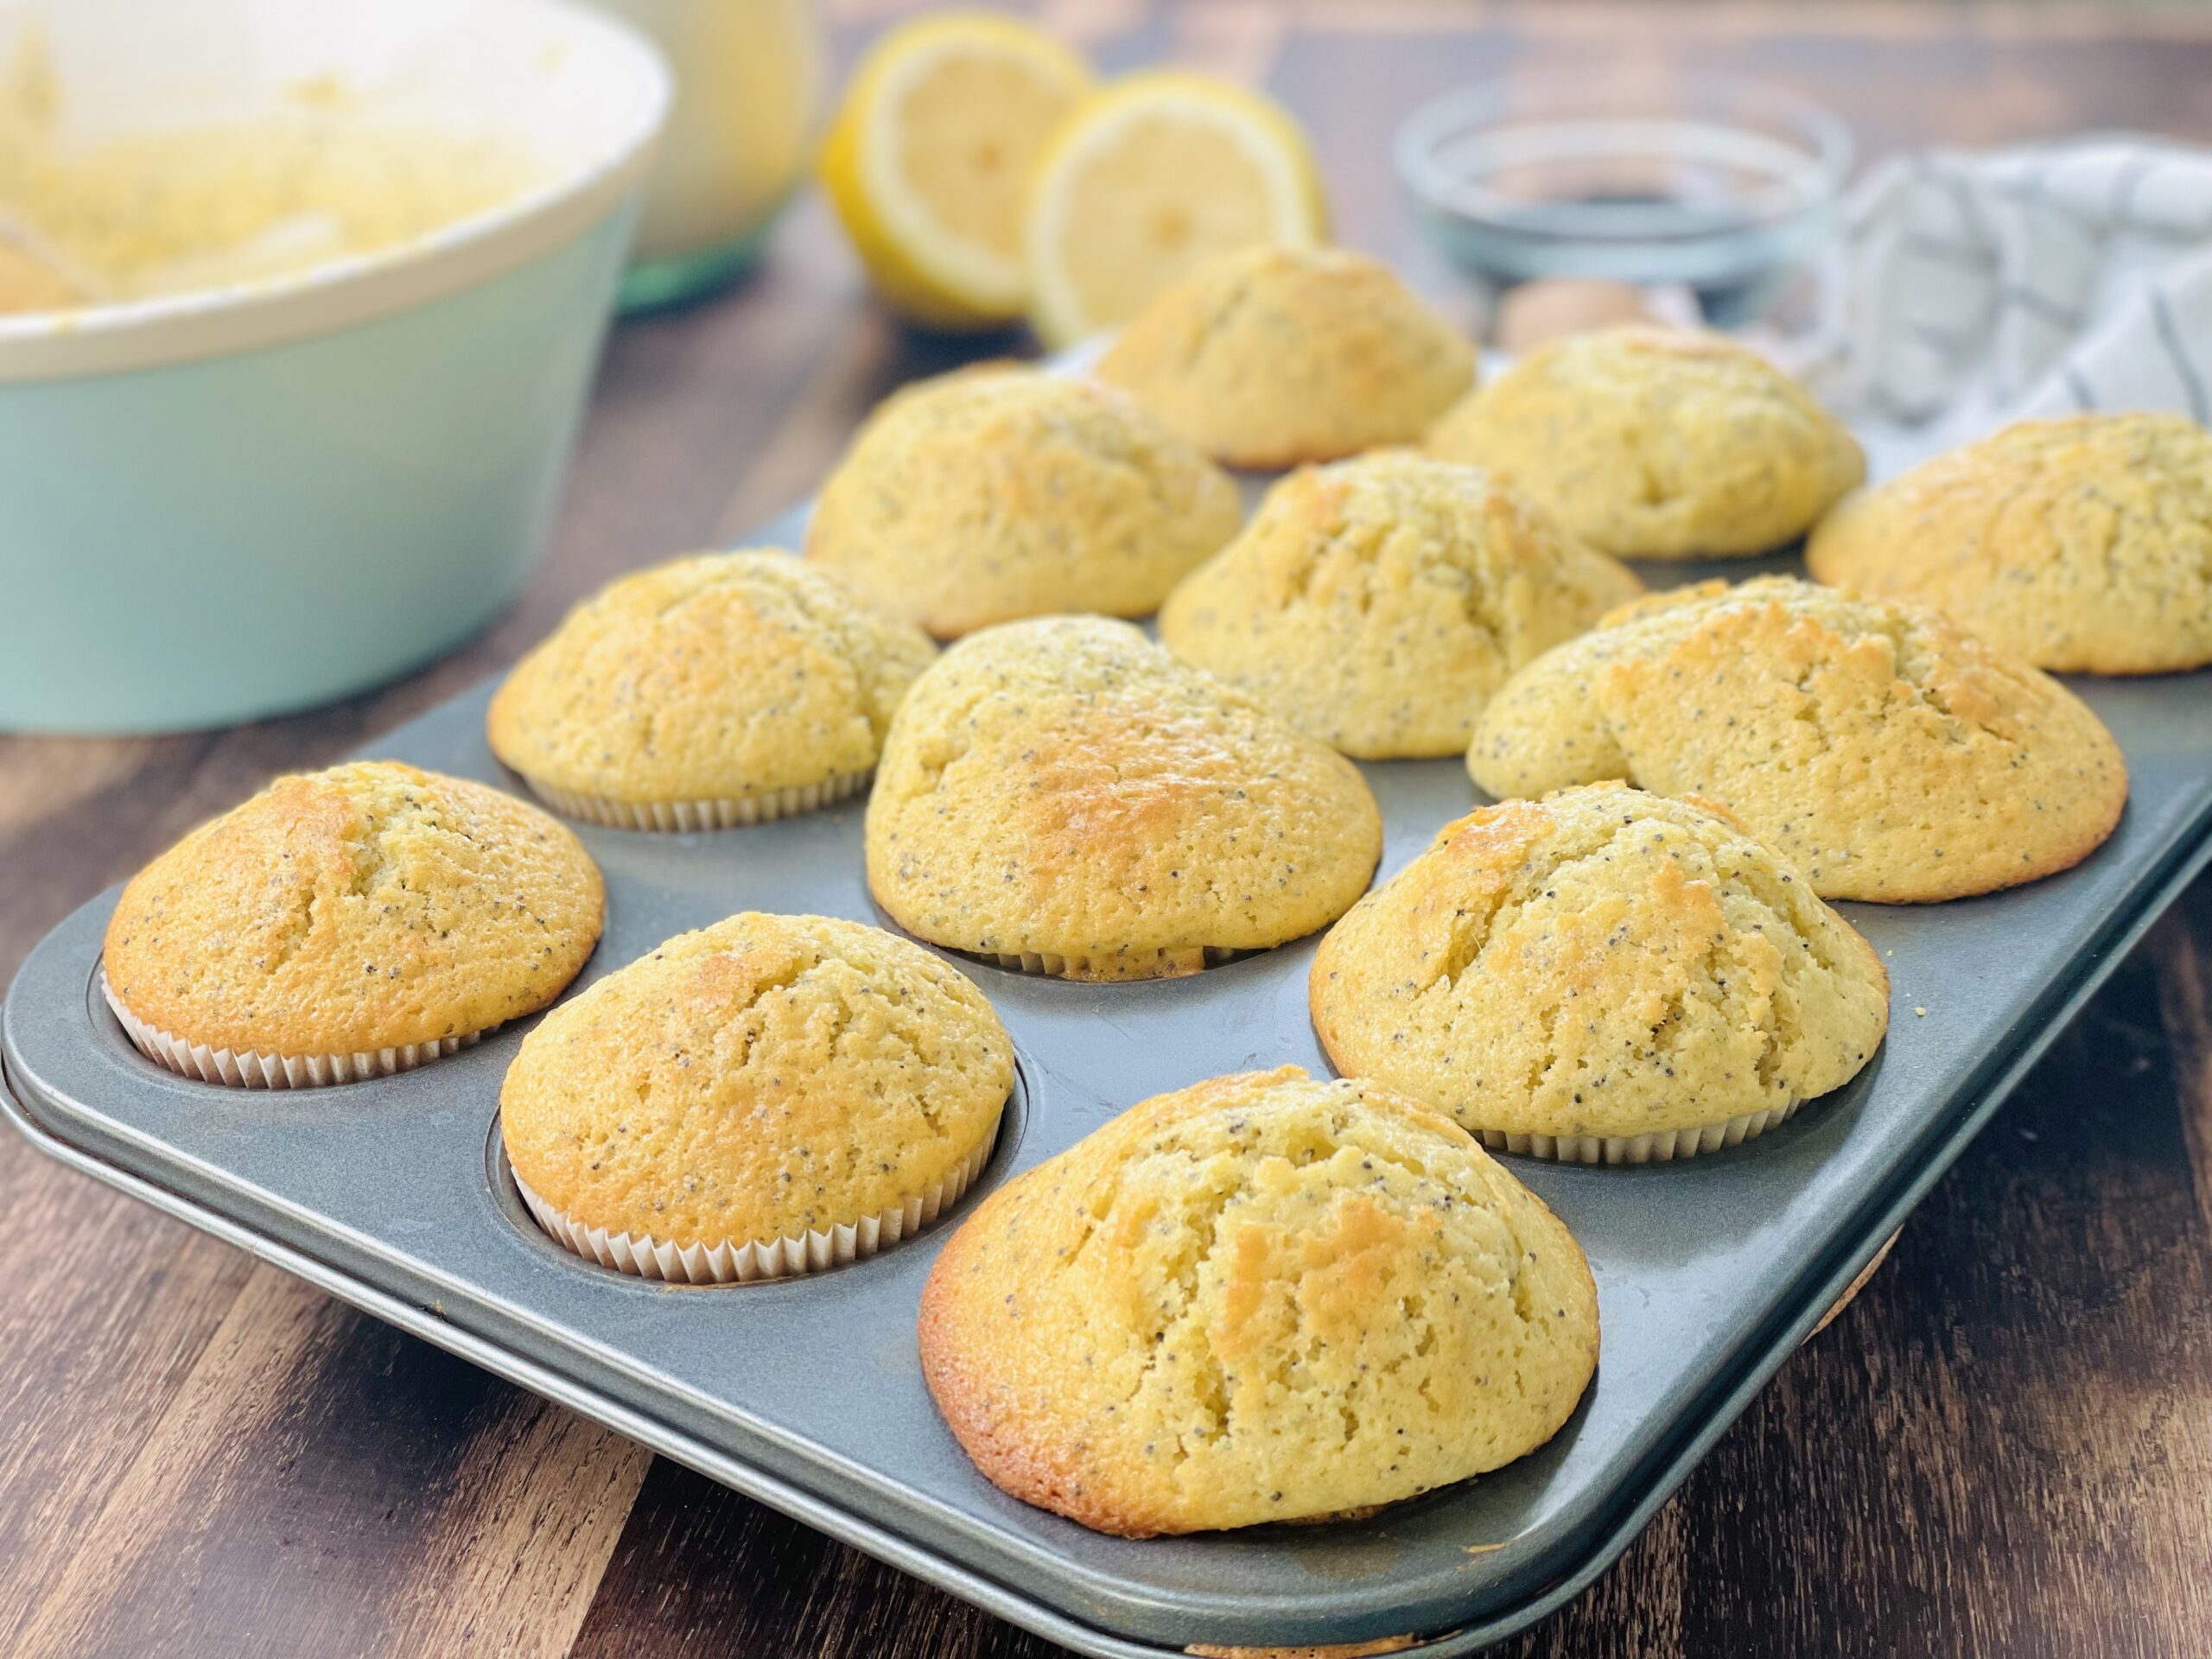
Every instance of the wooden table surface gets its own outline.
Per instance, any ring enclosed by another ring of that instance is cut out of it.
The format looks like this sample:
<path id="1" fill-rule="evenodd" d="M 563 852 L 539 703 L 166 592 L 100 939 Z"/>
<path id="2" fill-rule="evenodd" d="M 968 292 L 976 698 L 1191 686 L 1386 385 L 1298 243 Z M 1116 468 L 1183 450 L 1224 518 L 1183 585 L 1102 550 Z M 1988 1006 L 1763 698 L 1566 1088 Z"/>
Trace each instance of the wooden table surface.
<path id="1" fill-rule="evenodd" d="M 0 1139 L 0 1643 L 6 1656 L 545 1655 L 1015 1659 L 1058 1650 L 863 1557 Z M 2212 881 L 2204 881 L 2128 961 L 1907 1226 L 1890 1264 L 1840 1320 L 1794 1358 L 1598 1586 L 1508 1651 L 1630 1656 L 1827 1654 L 2162 1656 L 2212 1651 Z M 279 770 L 324 764 L 510 661 L 588 588 L 647 559 L 733 539 L 812 486 L 863 411 L 899 380 L 1021 343 L 908 338 L 872 308 L 821 202 L 810 197 L 785 222 L 759 277 L 724 299 L 615 334 L 548 564 L 516 612 L 455 658 L 389 690 L 311 715 L 203 736 L 112 742 L 0 740 L 0 976 L 71 908 Z M 1389 255 L 1440 296 L 1450 284 L 1416 242 L 1388 172 L 1389 130 L 1414 100 L 1510 64 L 1624 55 L 1751 71 L 1813 93 L 1852 118 L 1869 153 L 1936 140 L 1972 144 L 2120 124 L 2212 141 L 2212 14 L 1835 5 L 1463 9 L 1436 0 L 1289 4 L 1065 1 L 1043 10 L 1115 67 L 1166 56 L 1267 84 L 1309 124 L 1329 177 L 1344 239 Z M 845 54 L 893 7 L 846 3 L 835 13 Z"/>

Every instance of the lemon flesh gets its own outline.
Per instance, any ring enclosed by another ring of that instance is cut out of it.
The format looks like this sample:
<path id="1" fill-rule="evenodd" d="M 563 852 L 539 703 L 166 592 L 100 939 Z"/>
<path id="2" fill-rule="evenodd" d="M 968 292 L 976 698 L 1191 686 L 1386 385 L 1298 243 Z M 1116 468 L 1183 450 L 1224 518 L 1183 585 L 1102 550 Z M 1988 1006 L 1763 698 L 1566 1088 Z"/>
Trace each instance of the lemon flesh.
<path id="1" fill-rule="evenodd" d="M 1087 103 L 1060 128 L 1038 170 L 1027 233 L 1033 323 L 1046 345 L 1058 348 L 1127 321 L 1165 289 L 1215 256 L 1263 242 L 1313 246 L 1326 237 L 1326 212 L 1318 172 L 1303 136 L 1286 112 L 1257 94 L 1198 75 L 1171 72 L 1131 77 Z"/>
<path id="2" fill-rule="evenodd" d="M 1000 16 L 955 13 L 918 22 L 889 33 L 871 50 L 855 75 L 824 144 L 823 181 L 875 285 L 894 308 L 921 322 L 944 327 L 989 327 L 1020 316 L 1027 295 L 1022 237 L 1025 207 L 1033 168 L 1056 126 L 1090 88 L 1090 75 L 1082 62 L 1045 34 Z"/>

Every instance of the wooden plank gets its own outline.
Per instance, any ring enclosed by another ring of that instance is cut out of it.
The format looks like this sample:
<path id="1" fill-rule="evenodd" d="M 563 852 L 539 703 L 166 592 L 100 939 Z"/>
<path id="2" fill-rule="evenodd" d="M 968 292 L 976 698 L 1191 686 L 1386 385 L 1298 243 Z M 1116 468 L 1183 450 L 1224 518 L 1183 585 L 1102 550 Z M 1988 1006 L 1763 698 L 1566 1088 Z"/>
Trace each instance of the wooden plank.
<path id="1" fill-rule="evenodd" d="M 65 1176 L 9 1134 L 0 1146 L 0 1212 L 10 1217 L 10 1241 L 0 1255 L 0 1654 L 20 1652 L 24 1624 L 93 1529 L 112 1490 L 237 1299 L 251 1270 L 247 1258 L 137 1204 Z"/>
<path id="2" fill-rule="evenodd" d="M 1705 0 L 1694 4 L 1650 4 L 1639 0 L 1578 0 L 1566 5 L 1541 0 L 1283 0 L 1283 9 L 1300 32 L 1368 36 L 1431 36 L 1471 26 L 1497 26 L 1533 39 L 1574 40 L 1615 49 L 1625 40 L 1654 35 L 1679 53 L 1718 40 L 1823 35 L 1873 41 L 1891 48 L 1966 36 L 1997 43 L 2050 41 L 2099 44 L 2120 40 L 2200 41 L 2212 36 L 2212 16 L 2191 0 L 2156 0 L 2088 4 L 2074 0 L 2044 0 L 2025 4 L 1928 3 L 1928 0 Z M 918 0 L 866 0 L 878 15 L 912 6 Z M 1189 9 L 1203 9 L 1218 0 L 1185 0 Z"/>
<path id="3" fill-rule="evenodd" d="M 382 1655 L 394 1652 L 562 1654 L 570 1643 L 651 1459 L 641 1448 L 342 1306 L 273 1268 L 258 1266 L 60 1571 L 44 1584 L 11 1652 L 23 1659 L 63 1659 L 95 1653 Z"/>
<path id="4" fill-rule="evenodd" d="M 600 1596 L 576 1640 L 573 1659 L 727 1659 L 727 1656 L 786 1654 L 824 1659 L 1033 1659 L 1063 1651 L 693 1473 L 664 1461 L 655 1465 L 606 1574 Z"/>
<path id="5" fill-rule="evenodd" d="M 2208 1224 L 2212 1224 L 2212 880 L 2198 883 L 2155 930 L 2145 947 L 2158 975 L 2162 1014 L 2172 1052 L 2177 1096 L 2199 1207 Z"/>

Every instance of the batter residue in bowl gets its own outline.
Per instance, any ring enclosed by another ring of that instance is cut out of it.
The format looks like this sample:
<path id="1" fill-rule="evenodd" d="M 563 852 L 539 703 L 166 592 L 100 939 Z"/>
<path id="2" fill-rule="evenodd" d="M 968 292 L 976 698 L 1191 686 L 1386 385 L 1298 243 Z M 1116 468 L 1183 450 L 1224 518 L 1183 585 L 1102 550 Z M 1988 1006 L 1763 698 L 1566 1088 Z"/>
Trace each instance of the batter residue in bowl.
<path id="1" fill-rule="evenodd" d="M 327 79 L 302 84 L 264 113 L 192 129 L 65 143 L 59 137 L 63 94 L 36 35 L 21 41 L 0 82 L 0 313 L 38 312 L 124 302 L 295 275 L 334 260 L 388 251 L 501 204 L 539 181 L 543 169 L 524 145 L 493 137 L 435 129 L 392 113 Z"/>

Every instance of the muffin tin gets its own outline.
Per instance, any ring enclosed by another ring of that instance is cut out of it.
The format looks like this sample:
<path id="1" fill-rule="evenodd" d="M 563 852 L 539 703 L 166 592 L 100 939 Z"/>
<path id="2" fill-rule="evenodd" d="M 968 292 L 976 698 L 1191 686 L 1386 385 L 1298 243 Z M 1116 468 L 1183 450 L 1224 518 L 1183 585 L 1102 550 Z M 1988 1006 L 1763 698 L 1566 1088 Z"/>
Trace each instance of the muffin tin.
<path id="1" fill-rule="evenodd" d="M 135 1052 L 97 992 L 99 944 L 113 891 L 68 918 L 29 957 L 0 1015 L 10 1121 L 43 1150 L 380 1316 L 1069 1648 L 1113 1659 L 1174 1654 L 1194 1643 L 1290 1646 L 1414 1637 L 1416 1655 L 1463 1655 L 1523 1628 L 1578 1593 L 1616 1557 L 1865 1263 L 2160 909 L 2212 856 L 2212 672 L 2158 680 L 2076 683 L 2126 747 L 2135 791 L 2117 836 L 2077 870 L 2021 890 L 1929 908 L 1841 907 L 1883 954 L 1896 988 L 1890 1039 L 1856 1082 L 1747 1145 L 1672 1164 L 1598 1169 L 1508 1160 L 1575 1229 L 1595 1267 L 1605 1336 L 1596 1382 L 1555 1440 L 1510 1468 L 1357 1522 L 1146 1541 L 1105 1538 L 1004 1497 L 976 1475 L 934 1413 L 918 1370 L 912 1319 L 941 1228 L 859 1263 L 797 1280 L 705 1289 L 646 1283 L 570 1255 L 537 1231 L 499 1158 L 496 1092 L 521 1026 L 416 1072 L 324 1091 L 234 1092 L 167 1075 Z M 1327 1072 L 1305 1011 L 1311 939 L 1174 981 L 1082 986 L 963 959 L 1013 1033 L 1020 1075 L 981 1192 L 1054 1154 L 1140 1098 L 1220 1072 L 1294 1062 Z M 719 834 L 661 836 L 578 826 L 609 882 L 610 926 L 583 983 L 678 932 L 744 908 L 820 912 L 887 925 L 866 891 L 859 800 L 812 816 Z M 1386 818 L 1385 875 L 1477 799 L 1457 760 L 1366 766 Z M 372 753 L 519 789 L 484 747 L 485 686 L 385 737 Z M 1725 575 L 1794 565 L 1740 561 Z"/>

